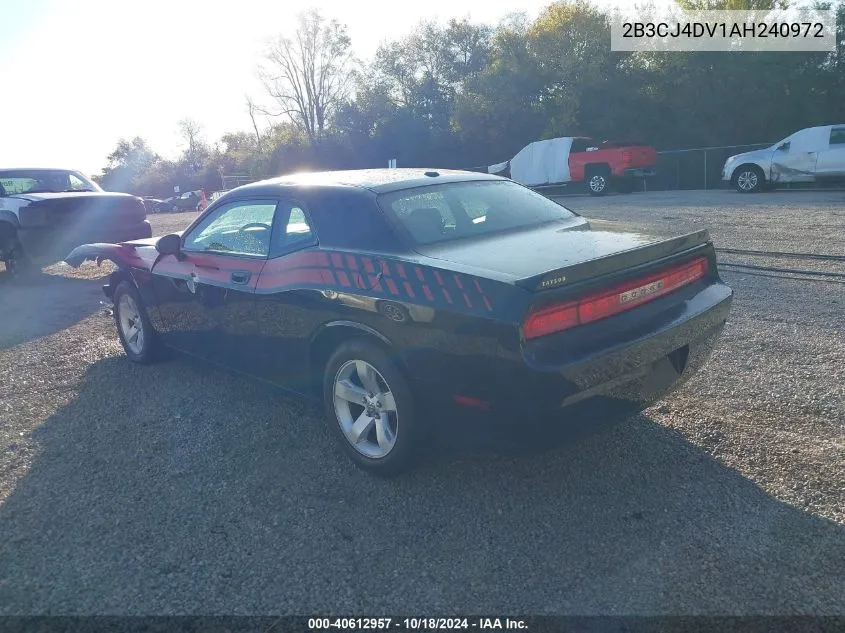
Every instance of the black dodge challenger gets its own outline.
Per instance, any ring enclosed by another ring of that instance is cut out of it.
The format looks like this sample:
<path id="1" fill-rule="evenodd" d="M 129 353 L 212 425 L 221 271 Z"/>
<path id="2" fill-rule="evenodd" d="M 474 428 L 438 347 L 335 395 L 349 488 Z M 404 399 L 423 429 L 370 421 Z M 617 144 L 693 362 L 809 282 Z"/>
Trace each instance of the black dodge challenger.
<path id="1" fill-rule="evenodd" d="M 323 397 L 329 425 L 352 460 L 375 473 L 394 474 L 410 465 L 423 440 L 431 412 L 446 406 L 518 422 L 543 413 L 565 414 L 573 404 L 612 398 L 640 410 L 681 382 L 705 363 L 728 317 L 733 293 L 718 276 L 713 246 L 705 230 L 667 240 L 635 233 L 593 229 L 587 219 L 510 180 L 480 173 L 402 169 L 297 174 L 239 187 L 219 198 L 182 233 L 116 244 L 90 244 L 74 249 L 65 260 L 76 267 L 86 260 L 112 260 L 117 266 L 103 290 L 113 303 L 119 337 L 130 360 L 145 364 L 165 345 L 258 376 L 296 393 Z"/>

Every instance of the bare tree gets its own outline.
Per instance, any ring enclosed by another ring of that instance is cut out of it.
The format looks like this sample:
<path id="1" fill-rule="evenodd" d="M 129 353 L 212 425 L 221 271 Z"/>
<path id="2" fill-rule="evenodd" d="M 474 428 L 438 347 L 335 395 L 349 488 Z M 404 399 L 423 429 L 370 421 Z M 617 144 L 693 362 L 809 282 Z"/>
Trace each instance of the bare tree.
<path id="1" fill-rule="evenodd" d="M 256 138 L 256 143 L 259 150 L 260 151 L 262 147 L 262 139 L 256 119 L 256 114 L 262 111 L 256 104 L 252 97 L 248 95 L 245 96 L 248 113 L 252 123 Z"/>
<path id="2" fill-rule="evenodd" d="M 179 130 L 183 140 L 187 144 L 186 155 L 188 162 L 195 171 L 199 169 L 203 152 L 204 154 L 206 148 L 202 138 L 202 126 L 194 120 L 189 118 L 184 118 L 179 123 Z"/>
<path id="3" fill-rule="evenodd" d="M 354 60 L 351 54 L 351 41 L 344 26 L 334 20 L 328 21 L 314 8 L 298 16 L 298 27 L 293 37 L 279 36 L 267 46 L 263 62 L 259 67 L 259 76 L 277 108 L 276 112 L 265 112 L 274 116 L 285 115 L 313 141 L 321 137 L 340 103 L 348 96 L 352 82 Z"/>

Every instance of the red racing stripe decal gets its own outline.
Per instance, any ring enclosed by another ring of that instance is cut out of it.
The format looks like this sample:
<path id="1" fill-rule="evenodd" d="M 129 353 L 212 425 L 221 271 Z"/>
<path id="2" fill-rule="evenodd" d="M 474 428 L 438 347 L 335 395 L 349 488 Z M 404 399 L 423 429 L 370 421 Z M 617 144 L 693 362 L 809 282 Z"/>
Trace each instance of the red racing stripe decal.
<path id="1" fill-rule="evenodd" d="M 372 290 L 379 292 L 383 292 L 378 277 L 374 275 L 370 275 L 369 278 L 370 285 Z"/>
<path id="2" fill-rule="evenodd" d="M 332 286 L 336 285 L 335 277 L 333 273 L 330 269 L 321 269 L 322 280 L 324 284 Z"/>
<path id="3" fill-rule="evenodd" d="M 415 298 L 415 294 L 413 288 L 410 283 L 406 281 L 405 283 L 404 281 L 404 287 L 406 292 L 409 296 L 411 299 Z"/>
<path id="4" fill-rule="evenodd" d="M 395 296 L 399 294 L 397 286 L 393 279 L 388 277 L 384 279 L 391 294 Z"/>

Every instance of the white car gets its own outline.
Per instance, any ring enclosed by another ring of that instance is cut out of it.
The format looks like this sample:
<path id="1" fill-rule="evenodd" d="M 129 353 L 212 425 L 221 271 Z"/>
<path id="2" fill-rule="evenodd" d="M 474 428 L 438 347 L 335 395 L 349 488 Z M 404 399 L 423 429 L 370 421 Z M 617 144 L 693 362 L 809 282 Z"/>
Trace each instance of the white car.
<path id="1" fill-rule="evenodd" d="M 798 131 L 770 147 L 729 157 L 723 166 L 722 179 L 729 182 L 739 192 L 748 193 L 774 187 L 781 183 L 811 183 L 821 181 L 845 180 L 845 124 L 838 124 L 808 128 Z"/>

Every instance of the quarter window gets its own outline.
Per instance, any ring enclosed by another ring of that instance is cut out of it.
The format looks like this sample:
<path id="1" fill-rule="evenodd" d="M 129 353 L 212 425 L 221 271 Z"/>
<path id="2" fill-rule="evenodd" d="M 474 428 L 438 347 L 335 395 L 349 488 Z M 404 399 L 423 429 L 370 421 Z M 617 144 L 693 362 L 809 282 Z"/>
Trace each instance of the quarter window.
<path id="1" fill-rule="evenodd" d="M 183 248 L 188 251 L 197 251 L 259 256 L 267 256 L 269 252 L 270 238 L 274 214 L 277 205 L 276 201 L 265 201 L 249 200 L 229 203 L 220 207 L 200 222 L 185 239 Z"/>
<path id="2" fill-rule="evenodd" d="M 287 218 L 278 239 L 279 241 L 280 251 L 285 252 L 302 248 L 314 242 L 314 232 L 302 207 L 295 203 L 291 204 L 289 213 L 284 213 L 280 212 L 282 219 Z"/>
<path id="3" fill-rule="evenodd" d="M 845 145 L 845 127 L 838 128 L 831 128 L 830 136 L 829 145 Z"/>
<path id="4" fill-rule="evenodd" d="M 90 186 L 81 179 L 72 173 L 69 173 L 69 181 L 70 189 L 74 191 L 83 191 L 90 190 Z"/>

